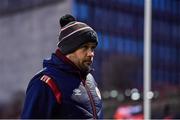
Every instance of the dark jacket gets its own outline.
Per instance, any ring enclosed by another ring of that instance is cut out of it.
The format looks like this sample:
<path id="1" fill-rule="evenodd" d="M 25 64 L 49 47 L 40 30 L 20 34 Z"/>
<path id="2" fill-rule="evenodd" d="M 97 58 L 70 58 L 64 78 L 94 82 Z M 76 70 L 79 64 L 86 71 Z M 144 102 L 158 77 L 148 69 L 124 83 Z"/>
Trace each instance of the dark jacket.
<path id="1" fill-rule="evenodd" d="M 100 95 L 97 88 L 97 85 L 93 77 L 90 73 L 84 73 L 79 70 L 72 62 L 63 55 L 61 53 L 58 49 L 54 55 L 53 53 L 50 60 L 44 60 L 43 65 L 43 70 L 33 77 L 28 86 L 26 93 L 26 97 L 23 110 L 22 113 L 21 118 L 69 118 L 74 119 L 72 118 L 88 119 L 92 118 L 99 119 L 103 117 L 102 110 L 102 103 Z M 58 103 L 50 87 L 44 82 L 40 80 L 43 75 L 47 75 L 51 77 L 56 84 L 60 91 L 62 96 L 61 97 L 61 101 L 62 102 Z"/>

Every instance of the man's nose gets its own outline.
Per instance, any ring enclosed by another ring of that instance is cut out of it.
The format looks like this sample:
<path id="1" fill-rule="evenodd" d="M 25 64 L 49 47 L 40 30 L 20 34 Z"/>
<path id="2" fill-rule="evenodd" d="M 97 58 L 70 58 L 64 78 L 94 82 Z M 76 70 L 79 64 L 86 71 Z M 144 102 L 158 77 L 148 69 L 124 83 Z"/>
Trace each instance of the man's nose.
<path id="1" fill-rule="evenodd" d="M 90 50 L 88 52 L 88 56 L 93 57 L 94 57 L 94 51 Z"/>

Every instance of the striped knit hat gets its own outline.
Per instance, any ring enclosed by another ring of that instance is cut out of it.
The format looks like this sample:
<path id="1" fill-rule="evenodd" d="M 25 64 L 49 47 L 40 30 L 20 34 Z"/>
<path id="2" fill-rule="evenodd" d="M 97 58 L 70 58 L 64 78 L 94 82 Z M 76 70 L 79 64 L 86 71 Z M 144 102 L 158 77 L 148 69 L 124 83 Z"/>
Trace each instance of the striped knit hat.
<path id="1" fill-rule="evenodd" d="M 90 27 L 86 24 L 81 22 L 76 21 L 74 17 L 72 15 L 66 14 L 66 15 L 61 17 L 60 22 L 60 24 L 61 26 L 59 39 L 58 46 L 62 53 L 66 55 L 67 54 L 71 53 L 78 49 L 82 44 L 89 42 L 96 42 L 94 43 L 98 44 L 98 40 L 96 32 Z"/>

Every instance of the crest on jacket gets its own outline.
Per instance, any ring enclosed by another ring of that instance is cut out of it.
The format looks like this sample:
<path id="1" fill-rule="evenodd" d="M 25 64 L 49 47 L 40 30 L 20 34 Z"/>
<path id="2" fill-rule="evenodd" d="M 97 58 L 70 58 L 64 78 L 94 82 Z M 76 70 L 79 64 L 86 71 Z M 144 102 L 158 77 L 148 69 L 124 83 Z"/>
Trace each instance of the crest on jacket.
<path id="1" fill-rule="evenodd" d="M 74 95 L 81 95 L 81 90 L 79 89 L 74 89 L 73 92 Z"/>

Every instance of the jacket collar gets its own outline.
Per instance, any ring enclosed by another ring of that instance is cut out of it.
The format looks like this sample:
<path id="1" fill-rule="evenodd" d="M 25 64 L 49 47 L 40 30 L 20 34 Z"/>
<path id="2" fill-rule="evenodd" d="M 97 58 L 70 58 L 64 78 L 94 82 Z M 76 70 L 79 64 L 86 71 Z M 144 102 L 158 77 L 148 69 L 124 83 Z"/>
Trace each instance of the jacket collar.
<path id="1" fill-rule="evenodd" d="M 58 69 L 60 69 L 64 71 L 73 73 L 77 74 L 83 79 L 85 79 L 87 75 L 87 74 L 91 72 L 91 70 L 86 72 L 82 71 L 69 59 L 63 54 L 62 53 L 58 48 L 55 53 L 54 52 L 49 60 L 44 60 L 43 65 L 43 67 L 50 67 L 52 66 Z"/>
<path id="2" fill-rule="evenodd" d="M 71 70 L 68 72 L 78 73 L 79 74 L 81 78 L 85 79 L 88 73 L 89 73 L 93 70 L 92 69 L 88 71 L 82 71 L 69 59 L 63 54 L 62 53 L 60 50 L 61 49 L 57 49 L 55 53 L 56 56 L 66 64 L 70 67 L 71 67 Z"/>
<path id="3" fill-rule="evenodd" d="M 55 53 L 56 56 L 65 63 L 72 67 L 72 70 L 75 71 L 80 71 L 80 69 L 69 59 L 63 54 L 62 53 L 58 48 Z"/>

